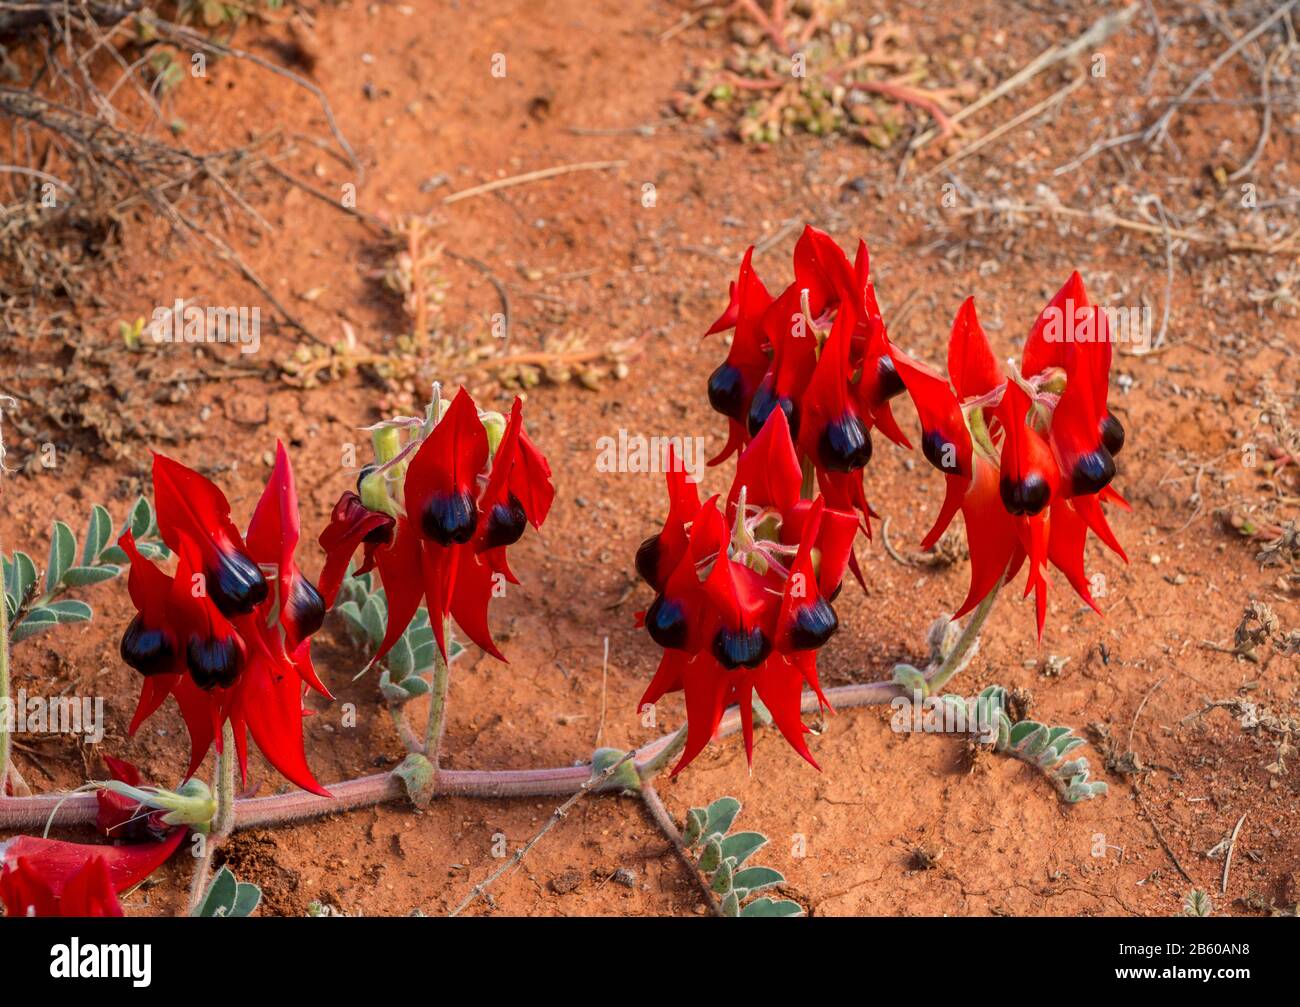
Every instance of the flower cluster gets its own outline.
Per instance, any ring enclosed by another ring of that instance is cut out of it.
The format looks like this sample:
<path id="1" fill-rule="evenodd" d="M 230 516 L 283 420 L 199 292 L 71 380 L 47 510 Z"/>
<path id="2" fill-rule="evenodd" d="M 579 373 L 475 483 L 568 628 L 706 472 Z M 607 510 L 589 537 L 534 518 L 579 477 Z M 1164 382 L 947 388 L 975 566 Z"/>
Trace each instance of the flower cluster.
<path id="1" fill-rule="evenodd" d="M 1046 564 L 1056 565 L 1087 603 L 1096 607 L 1084 570 L 1084 547 L 1089 530 L 1123 557 L 1101 507 L 1105 501 L 1127 506 L 1110 485 L 1125 431 L 1106 405 L 1112 346 L 1105 312 L 1089 303 L 1077 272 L 1044 310 L 1030 332 L 1019 369 L 1002 372 L 980 327 L 971 299 L 959 310 L 949 349 L 948 379 L 895 348 L 888 338 L 871 280 L 867 247 L 861 242 L 853 264 L 828 235 L 807 226 L 794 248 L 794 281 L 776 298 L 768 293 L 746 252 L 727 307 L 708 334 L 735 329 L 726 359 L 708 379 L 709 402 L 730 421 L 728 441 L 712 465 L 739 453 L 735 479 L 723 506 L 714 498 L 701 505 L 696 490 L 678 473 L 669 474 L 670 513 L 662 531 L 641 545 L 636 568 L 658 594 L 642 618 L 649 635 L 665 652 L 641 703 L 654 703 L 668 691 L 685 691 L 688 739 L 677 773 L 704 747 L 729 703 L 738 704 L 748 754 L 752 741 L 752 693 L 757 692 L 784 736 L 811 763 L 800 717 L 804 684 L 827 706 L 817 682 L 816 650 L 838 626 L 831 603 L 847 567 L 862 579 L 852 547 L 858 527 L 871 534 L 862 472 L 871 456 L 872 427 L 902 447 L 912 447 L 892 415 L 890 400 L 907 389 L 922 421 L 924 455 L 947 476 L 947 493 L 938 519 L 923 543 L 932 548 L 960 509 L 964 516 L 971 555 L 971 587 L 957 616 L 969 612 L 1028 561 L 1027 595 L 1034 591 L 1039 636 L 1046 616 Z"/>
<path id="2" fill-rule="evenodd" d="M 771 296 L 752 266 L 753 247 L 746 252 L 726 309 L 709 330 L 709 334 L 735 328 L 726 360 L 709 376 L 708 395 L 714 409 L 729 419 L 729 437 L 723 450 L 709 464 L 720 464 L 756 436 L 775 409 L 784 413 L 800 459 L 815 471 L 817 485 L 830 507 L 859 511 L 869 535 L 871 513 L 863 485 L 863 471 L 872 455 L 871 429 L 875 427 L 896 444 L 911 447 L 892 415 L 890 400 L 904 389 L 893 366 L 889 340 L 871 281 L 868 248 L 860 241 L 853 264 L 830 236 L 810 226 L 800 236 L 793 255 L 794 279 L 778 297 Z"/>
<path id="3" fill-rule="evenodd" d="M 1125 430 L 1107 406 L 1112 347 L 1105 311 L 1090 304 L 1081 279 L 1076 271 L 1038 317 L 1027 338 L 1019 368 L 1006 373 L 999 367 L 977 318 L 973 299 L 968 299 L 957 313 L 948 348 L 948 378 L 896 350 L 890 350 L 897 370 L 916 406 L 923 428 L 922 452 L 945 476 L 947 488 L 939 516 L 922 544 L 927 548 L 936 543 L 959 510 L 964 518 L 971 559 L 971 586 L 957 616 L 971 610 L 1005 579 L 1011 580 L 1028 560 L 1026 595 L 1034 591 L 1038 633 L 1041 638 L 1046 611 L 1046 564 L 1058 567 L 1085 602 L 1097 609 L 1084 568 L 1084 547 L 1089 530 L 1123 559 L 1127 559 L 1102 510 L 1105 501 L 1128 507 L 1110 483 L 1115 473 L 1114 457 L 1124 445 Z"/>
<path id="4" fill-rule="evenodd" d="M 735 477 L 725 502 L 714 496 L 701 505 L 697 490 L 677 464 L 670 464 L 668 474 L 669 514 L 661 532 L 642 543 L 636 561 L 638 572 L 657 592 L 655 600 L 639 618 L 654 641 L 664 649 L 659 668 L 638 705 L 654 704 L 669 691 L 684 690 L 688 719 L 687 740 L 675 775 L 708 744 L 727 705 L 738 703 L 747 756 L 752 760 L 754 692 L 788 742 L 815 767 L 815 762 L 802 736 L 807 731 L 800 718 L 803 688 L 806 684 L 828 708 L 817 678 L 816 652 L 839 627 L 832 604 L 850 560 L 859 519 L 855 513 L 830 507 L 822 497 L 801 500 L 802 471 L 784 410 L 774 409 L 740 455 Z"/>
<path id="5" fill-rule="evenodd" d="M 521 401 L 516 398 L 508 421 L 498 413 L 481 413 L 463 388 L 448 405 L 437 394 L 427 416 L 381 423 L 375 430 L 376 464 L 362 471 L 357 493 L 347 492 L 340 498 L 319 541 L 327 556 L 320 583 L 326 606 L 332 605 L 355 551 L 363 549 L 361 572 L 377 569 L 389 604 L 386 634 L 373 660 L 381 659 L 403 634 L 424 599 L 440 652 L 446 657 L 446 623 L 450 616 L 481 649 L 503 660 L 488 627 L 488 606 L 505 582 L 518 583 L 507 562 L 506 549 L 521 538 L 528 523 L 540 528 L 555 497 L 547 461 L 524 431 Z M 404 445 L 400 440 L 403 430 L 412 434 Z"/>
<path id="6" fill-rule="evenodd" d="M 142 694 L 130 727 L 131 734 L 171 695 L 176 699 L 190 735 L 191 758 L 186 777 L 193 775 L 212 746 L 221 751 L 224 724 L 231 726 L 242 773 L 246 775 L 247 733 L 277 771 L 302 788 L 328 797 L 308 767 L 303 746 L 303 699 L 307 685 L 329 697 L 311 665 L 309 637 L 322 625 L 325 609 L 320 593 L 297 567 L 294 557 L 300 533 L 297 497 L 291 466 L 283 446 L 279 444 L 271 476 L 243 536 L 232 522 L 228 500 L 215 483 L 165 456 L 154 455 L 153 478 L 159 533 L 178 561 L 172 575 L 141 554 L 129 530 L 118 542 L 130 559 L 128 590 L 138 613 L 126 630 L 119 647 L 124 661 L 144 677 Z"/>

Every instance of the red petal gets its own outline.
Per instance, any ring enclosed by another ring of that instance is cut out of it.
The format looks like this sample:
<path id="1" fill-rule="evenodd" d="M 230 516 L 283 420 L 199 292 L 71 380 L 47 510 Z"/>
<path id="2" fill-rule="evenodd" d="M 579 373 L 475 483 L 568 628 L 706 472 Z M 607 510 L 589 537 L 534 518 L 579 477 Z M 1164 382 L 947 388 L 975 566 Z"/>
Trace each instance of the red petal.
<path id="1" fill-rule="evenodd" d="M 948 372 L 958 397 L 963 400 L 981 396 L 992 391 L 1005 381 L 977 317 L 973 297 L 968 297 L 961 306 L 953 324 L 948 351 Z"/>
<path id="2" fill-rule="evenodd" d="M 383 528 L 389 528 L 390 540 L 395 519 L 387 514 L 367 509 L 357 494 L 349 491 L 344 493 L 334 507 L 330 523 L 319 536 L 319 543 L 326 553 L 326 561 L 320 575 L 319 588 L 327 609 L 333 606 L 350 562 L 357 548 L 362 545 L 365 539 Z M 377 543 L 367 543 L 366 559 L 358 573 L 366 572 L 373 564 Z"/>
<path id="3" fill-rule="evenodd" d="M 323 797 L 332 796 L 317 781 L 306 760 L 303 733 L 303 682 L 298 675 L 258 654 L 250 662 L 241 675 L 239 686 L 238 711 L 259 749 L 275 769 L 291 782 L 305 790 Z M 235 731 L 236 739 L 243 735 L 243 731 Z"/>
<path id="4" fill-rule="evenodd" d="M 681 678 L 685 694 L 688 724 L 686 743 L 681 757 L 670 773 L 675 777 L 705 748 L 715 733 L 724 709 L 727 690 L 727 676 L 710 655 L 702 655 L 685 663 L 681 668 Z"/>
<path id="5" fill-rule="evenodd" d="M 972 441 L 957 398 L 947 380 L 932 369 L 891 347 L 891 358 L 917 410 L 925 437 L 922 444 L 928 460 L 947 475 L 969 476 L 971 471 Z"/>
<path id="6" fill-rule="evenodd" d="M 418 523 L 428 501 L 434 494 L 473 491 L 478 476 L 488 461 L 489 451 L 487 435 L 472 399 L 462 387 L 447 411 L 421 445 L 409 465 L 405 479 L 405 501 L 407 514 L 411 522 Z"/>
<path id="7" fill-rule="evenodd" d="M 728 514 L 732 514 L 742 486 L 746 489 L 746 504 L 762 507 L 772 506 L 783 513 L 791 508 L 799 499 L 802 481 L 802 471 L 784 411 L 777 407 L 772 412 L 757 435 L 744 450 L 737 463 L 735 475 L 727 498 Z"/>
<path id="8" fill-rule="evenodd" d="M 493 596 L 495 574 L 488 564 L 470 551 L 460 557 L 451 603 L 451 615 L 459 626 L 471 640 L 483 650 L 502 661 L 507 660 L 493 642 L 488 623 L 488 608 Z"/>
<path id="9" fill-rule="evenodd" d="M 1007 571 L 1020 549 L 1014 521 L 1001 502 L 998 487 L 998 469 L 991 464 L 979 459 L 975 465 L 975 476 L 962 502 L 962 510 L 970 556 L 971 578 L 967 596 L 953 617 L 959 617 L 974 609 L 989 593 Z"/>
<path id="10" fill-rule="evenodd" d="M 388 652 L 409 625 L 419 607 L 424 594 L 423 554 L 426 547 L 408 519 L 402 518 L 396 522 L 394 539 L 391 545 L 378 549 L 375 554 L 376 563 L 387 601 L 387 626 L 384 639 L 370 663 L 374 664 Z M 437 618 L 431 606 L 429 611 L 431 623 Z M 430 544 L 429 550 L 441 548 Z M 435 632 L 440 630 L 440 619 Z"/>
<path id="11" fill-rule="evenodd" d="M 1090 305 L 1080 274 L 1075 270 L 1040 314 L 1031 329 L 1022 354 L 1021 373 L 1026 377 L 1036 376 L 1050 367 L 1061 367 L 1065 365 L 1066 348 L 1073 334 L 1064 328 L 1068 319 Z"/>
<path id="12" fill-rule="evenodd" d="M 230 505 L 223 492 L 212 482 L 197 472 L 165 456 L 155 453 L 153 457 L 153 479 L 158 528 L 166 545 L 175 552 L 179 552 L 183 535 L 223 550 L 233 545 L 243 551 L 243 540 L 230 518 Z"/>
<path id="13" fill-rule="evenodd" d="M 810 310 L 815 318 L 819 318 L 828 310 L 839 305 L 841 301 L 853 305 L 861 297 L 854 294 L 857 277 L 844 252 L 828 234 L 810 225 L 805 227 L 794 249 L 795 286 L 798 290 L 809 289 Z"/>
<path id="14" fill-rule="evenodd" d="M 801 719 L 801 707 L 804 678 L 797 668 L 778 656 L 774 656 L 758 669 L 754 681 L 755 689 L 772 716 L 773 722 L 788 742 L 806 761 L 819 770 L 819 766 L 809 749 L 803 737 L 808 731 Z"/>
<path id="15" fill-rule="evenodd" d="M 105 865 L 112 890 L 119 893 L 141 882 L 170 857 L 187 834 L 187 830 L 178 828 L 162 841 L 112 845 L 90 845 L 32 836 L 18 836 L 0 845 L 0 862 L 7 870 L 22 861 L 30 873 L 40 880 L 56 898 L 89 861 L 99 858 Z"/>

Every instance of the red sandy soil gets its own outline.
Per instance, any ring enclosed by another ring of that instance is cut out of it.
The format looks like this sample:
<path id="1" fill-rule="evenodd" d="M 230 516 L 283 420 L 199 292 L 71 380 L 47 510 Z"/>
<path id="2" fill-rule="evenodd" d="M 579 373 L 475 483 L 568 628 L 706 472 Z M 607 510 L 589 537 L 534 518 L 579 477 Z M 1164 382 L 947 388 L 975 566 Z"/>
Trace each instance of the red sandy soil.
<path id="1" fill-rule="evenodd" d="M 641 744 L 681 723 L 680 698 L 663 703 L 657 729 L 642 728 L 634 708 L 659 656 L 632 618 L 651 598 L 631 570 L 635 546 L 663 520 L 661 476 L 596 471 L 596 438 L 619 434 L 706 436 L 715 450 L 726 428 L 703 394 L 723 343 L 702 340 L 745 248 L 796 220 L 824 227 L 848 247 L 866 237 L 887 319 L 911 296 L 914 308 L 892 337 L 911 353 L 940 362 L 953 313 L 972 292 L 999 355 L 1014 355 L 1036 312 L 1075 267 L 1101 303 L 1164 305 L 1165 249 L 1162 238 L 1038 216 L 1012 225 L 940 208 L 940 178 L 896 183 L 897 153 L 807 136 L 766 151 L 735 143 L 723 119 L 667 126 L 650 136 L 574 134 L 659 122 L 688 64 L 721 54 L 726 34 L 695 27 L 658 42 L 682 11 L 668 2 L 506 2 L 342 5 L 318 11 L 314 71 L 367 168 L 358 208 L 371 213 L 433 213 L 447 248 L 483 261 L 510 287 L 516 349 L 540 349 L 574 333 L 589 347 L 640 338 L 626 381 L 538 388 L 528 395 L 529 428 L 550 457 L 559 494 L 547 525 L 511 552 L 521 582 L 492 614 L 508 666 L 472 650 L 453 669 L 445 762 L 456 769 L 575 764 L 597 746 Z M 1173 915 L 1194 886 L 1210 892 L 1220 913 L 1256 913 L 1300 900 L 1300 777 L 1269 737 L 1205 701 L 1239 697 L 1294 717 L 1300 695 L 1296 658 L 1274 655 L 1258 665 L 1202 645 L 1228 642 L 1248 600 L 1267 600 L 1288 629 L 1300 625 L 1297 601 L 1214 516 L 1215 507 L 1268 494 L 1237 459 L 1256 427 L 1258 378 L 1291 395 L 1299 324 L 1291 313 L 1247 301 L 1245 290 L 1295 263 L 1178 245 L 1167 350 L 1148 356 L 1117 355 L 1114 403 L 1129 432 L 1116 483 L 1135 508 L 1112 519 L 1131 564 L 1090 543 L 1089 569 L 1106 575 L 1105 617 L 1094 615 L 1055 577 L 1044 639 L 1036 644 L 1031 605 L 1008 590 L 972 665 L 953 687 L 968 696 L 992 682 L 1031 692 L 1033 718 L 1079 728 L 1102 723 L 1151 770 L 1134 777 L 1106 771 L 1096 746 L 1084 750 L 1110 795 L 1071 808 L 1026 764 L 986 753 L 971 766 L 959 740 L 893 733 L 887 707 L 829 716 L 811 745 L 824 771 L 809 768 L 772 732 L 761 732 L 751 773 L 737 736 L 717 743 L 660 792 L 674 815 L 728 793 L 744 802 L 739 824 L 772 837 L 762 861 L 787 875 L 782 893 L 815 914 Z M 264 886 L 264 913 L 299 915 L 315 900 L 352 915 L 445 914 L 496 867 L 494 835 L 517 848 L 543 825 L 558 801 L 442 799 L 423 812 L 393 805 L 236 837 L 225 853 L 239 877 Z M 1188 205 L 1216 198 L 1205 167 L 1228 151 L 1243 160 L 1257 137 L 1258 116 L 1233 107 L 1190 106 L 1172 127 L 1184 159 L 1140 149 L 1126 170 L 1108 155 L 1060 178 L 1051 170 L 1081 152 L 1130 98 L 1152 59 L 1151 37 L 1137 26 L 1105 46 L 1113 73 L 955 170 L 963 184 L 984 195 L 1030 199 L 1047 182 L 1068 206 L 1111 202 L 1130 213 L 1132 194 L 1173 180 Z M 305 392 L 261 377 L 184 385 L 177 401 L 150 405 L 151 420 L 178 438 L 166 451 L 216 477 L 242 518 L 252 509 L 277 435 L 291 447 L 306 528 L 318 529 L 353 476 L 339 467 L 344 445 L 378 417 L 376 388 L 355 376 Z M 703 913 L 691 880 L 636 800 L 589 797 L 472 911 L 527 915 Z M 184 728 L 171 705 L 126 739 L 138 683 L 116 654 L 131 608 L 122 582 L 84 589 L 96 620 L 31 639 L 15 648 L 15 688 L 107 696 L 111 726 L 98 751 L 62 737 L 26 739 L 16 758 L 36 790 L 72 786 L 101 773 L 99 751 L 135 761 L 152 780 L 171 781 L 183 764 Z M 337 340 L 346 320 L 368 348 L 387 347 L 401 318 L 367 275 L 377 257 L 372 233 L 321 202 L 268 180 L 254 200 L 275 232 L 227 235 L 315 333 Z M 878 538 L 862 550 L 868 590 L 847 584 L 838 606 L 843 631 L 821 654 L 824 684 L 879 680 L 897 661 L 921 659 L 927 625 L 964 596 L 969 565 L 907 567 L 888 556 Z M 149 443 L 126 442 L 105 453 L 83 437 L 50 429 L 61 450 L 58 468 L 6 482 L 2 542 L 42 558 L 52 517 L 81 521 L 95 501 L 121 515 L 146 484 Z M 1051 15 L 1017 5 L 918 3 L 897 14 L 926 51 L 977 63 L 998 80 L 1056 40 L 1077 36 L 1102 11 Z M 338 700 L 306 721 L 309 757 L 323 782 L 394 766 L 402 750 L 372 680 L 351 681 L 360 660 L 333 619 L 321 635 L 317 663 Z M 192 295 L 212 304 L 265 303 L 210 260 L 148 225 L 135 228 L 102 293 L 112 307 L 88 328 L 88 340 L 118 340 L 113 322 Z M 183 83 L 173 113 L 229 144 L 269 127 L 326 136 L 312 96 L 248 66 L 216 61 L 207 80 Z M 910 555 L 936 513 L 943 483 L 924 461 L 877 438 L 867 489 L 899 552 Z M 445 327 L 485 342 L 498 294 L 476 269 L 448 261 Z M 627 165 L 524 185 L 443 207 L 443 194 L 534 169 L 610 158 Z M 180 856 L 126 902 L 132 914 L 178 911 L 191 866 Z M 330 155 L 308 146 L 290 168 L 331 193 L 354 178 Z M 1262 159 L 1271 191 L 1296 183 L 1295 143 L 1278 127 Z M 768 286 L 785 284 L 795 229 L 755 257 Z M 1207 856 L 1245 813 L 1225 897 L 1219 891 L 1223 860 Z M 261 357 L 287 360 L 303 336 L 264 325 Z M 1059 68 L 1015 97 L 1022 109 L 1061 86 Z M 507 406 L 509 395 L 482 378 L 472 388 L 483 406 Z M 10 365 L 48 358 L 49 347 L 9 343 Z M 1214 84 L 1223 95 L 1254 86 L 1239 64 Z M 1176 93 L 1191 75 L 1161 67 L 1154 94 Z M 1179 33 L 1164 59 L 1206 62 Z M 253 769 L 263 795 L 284 784 L 261 763 Z M 284 32 L 250 26 L 239 40 L 248 47 Z M 985 114 L 973 136 L 1011 117 L 1010 106 Z M 504 80 L 488 73 L 494 52 L 509 58 Z M 146 346 L 192 366 L 188 349 Z M 342 704 L 356 704 L 357 727 L 342 728 Z M 705 490 L 726 487 L 726 470 L 707 473 Z M 321 562 L 310 542 L 299 558 L 312 573 Z M 426 193 L 420 183 L 443 172 L 450 184 Z M 131 355 L 111 380 L 130 388 Z M 641 205 L 643 183 L 656 185 L 656 206 Z M 10 443 L 18 460 L 36 445 Z"/>

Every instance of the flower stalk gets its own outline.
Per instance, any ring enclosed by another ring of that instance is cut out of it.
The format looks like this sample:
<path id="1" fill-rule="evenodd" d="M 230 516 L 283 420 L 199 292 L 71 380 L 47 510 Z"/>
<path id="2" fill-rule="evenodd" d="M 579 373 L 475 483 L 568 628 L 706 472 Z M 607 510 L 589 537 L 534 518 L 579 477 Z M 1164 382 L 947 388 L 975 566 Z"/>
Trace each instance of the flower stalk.
<path id="1" fill-rule="evenodd" d="M 932 694 L 938 694 L 952 677 L 966 666 L 966 657 L 978 641 L 979 633 L 992 611 L 1001 588 L 1005 581 L 1005 573 L 976 608 L 955 644 L 928 682 L 929 689 Z"/>
<path id="2" fill-rule="evenodd" d="M 449 663 L 436 647 L 434 651 L 429 711 L 426 726 L 423 751 L 437 773 L 439 766 L 439 757 L 442 739 L 445 729 L 446 706 L 449 687 Z M 444 634 L 450 631 L 450 620 L 444 623 Z"/>

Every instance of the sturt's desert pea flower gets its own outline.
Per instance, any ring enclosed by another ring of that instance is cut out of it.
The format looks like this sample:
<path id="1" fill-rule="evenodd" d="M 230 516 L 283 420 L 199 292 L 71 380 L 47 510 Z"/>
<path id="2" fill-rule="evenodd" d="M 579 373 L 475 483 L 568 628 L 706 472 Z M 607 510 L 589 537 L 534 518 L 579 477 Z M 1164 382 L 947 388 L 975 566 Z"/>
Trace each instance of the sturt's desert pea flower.
<path id="1" fill-rule="evenodd" d="M 220 489 L 204 476 L 164 456 L 154 455 L 154 489 L 160 534 L 178 560 L 172 575 L 141 554 L 129 530 L 118 542 L 131 560 L 127 587 L 138 614 L 125 631 L 120 647 L 123 660 L 145 677 L 142 694 L 130 727 L 132 734 L 170 695 L 176 699 L 191 738 L 190 777 L 213 746 L 221 753 L 223 725 L 231 725 L 242 775 L 246 778 L 248 734 L 278 772 L 302 789 L 328 796 L 308 767 L 303 746 L 304 691 L 309 687 L 330 697 L 311 664 L 310 636 L 321 626 L 326 608 L 318 591 L 296 566 L 294 557 L 300 534 L 296 489 L 287 453 L 279 443 L 271 475 L 244 536 L 231 520 L 229 503 Z"/>
<path id="2" fill-rule="evenodd" d="M 639 705 L 654 704 L 668 692 L 684 691 L 688 718 L 687 740 L 674 774 L 690 763 L 709 742 L 727 705 L 738 703 L 747 756 L 752 762 L 754 693 L 762 700 L 785 739 L 809 762 L 817 766 L 802 736 L 808 731 L 800 719 L 801 697 L 805 684 L 829 708 L 818 682 L 816 652 L 839 628 L 832 604 L 850 560 L 859 518 L 854 512 L 830 508 L 822 497 L 801 500 L 802 471 L 785 412 L 775 408 L 742 452 L 728 498 L 713 497 L 703 503 L 680 465 L 668 466 L 669 515 L 661 531 L 644 542 L 637 553 L 637 570 L 656 592 L 656 599 L 638 619 L 663 652 L 659 667 Z"/>
<path id="3" fill-rule="evenodd" d="M 807 226 L 796 245 L 793 258 L 794 280 L 773 298 L 753 268 L 751 247 L 744 257 L 726 309 L 705 335 L 735 329 L 726 359 L 710 376 L 707 393 L 714 409 L 728 418 L 729 440 L 711 464 L 720 464 L 756 437 L 774 411 L 783 411 L 801 465 L 807 468 L 829 507 L 860 512 L 867 533 L 872 512 L 865 496 L 862 474 L 873 453 L 871 430 L 878 429 L 893 442 L 911 447 L 892 414 L 890 401 L 903 390 L 890 353 L 890 343 L 871 280 L 868 247 L 860 242 L 853 264 L 826 233 Z"/>
<path id="4" fill-rule="evenodd" d="M 376 464 L 363 472 L 356 492 L 343 493 L 319 542 L 328 554 L 320 585 L 326 606 L 333 605 L 349 563 L 359 547 L 364 550 L 360 572 L 377 569 L 388 603 L 387 632 L 373 660 L 381 659 L 402 635 L 424 600 L 440 652 L 447 657 L 446 624 L 451 617 L 472 641 L 494 657 L 505 659 L 491 638 L 487 611 L 499 585 L 518 582 L 507 561 L 506 550 L 521 538 L 529 524 L 538 529 L 547 516 L 554 497 L 549 464 L 524 430 L 522 403 L 516 398 L 508 420 L 497 413 L 481 413 L 468 393 L 462 388 L 448 406 L 437 393 L 426 417 L 395 420 L 375 427 Z M 399 441 L 403 430 L 410 432 L 405 445 Z"/>
<path id="5" fill-rule="evenodd" d="M 1026 596 L 1034 591 L 1039 637 L 1046 617 L 1047 563 L 1057 567 L 1084 601 L 1098 609 L 1084 567 L 1084 550 L 1089 530 L 1124 560 L 1128 561 L 1105 516 L 1102 503 L 1129 506 L 1110 485 L 1115 473 L 1114 455 L 1123 447 L 1124 430 L 1107 406 L 1112 347 L 1105 311 L 1090 304 L 1077 271 L 1037 318 L 1027 338 L 1020 365 L 1005 372 L 997 363 L 970 298 L 959 309 L 951 334 L 946 376 L 892 348 L 893 362 L 916 407 L 923 429 L 922 452 L 943 473 L 948 487 L 936 521 L 922 543 L 926 549 L 936 543 L 960 510 L 964 518 L 971 557 L 970 589 L 956 616 L 972 611 L 1004 578 L 1010 580 L 1027 564 Z"/>

